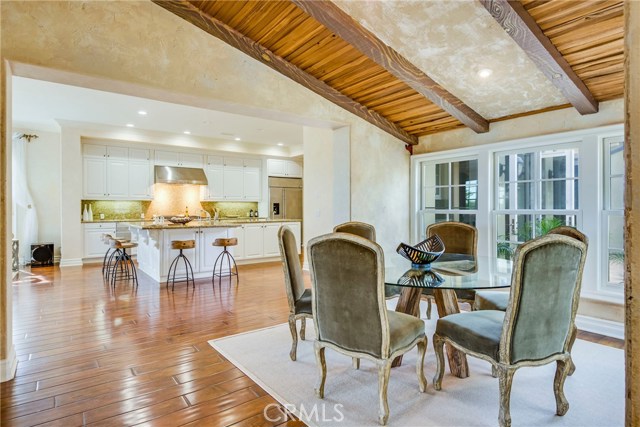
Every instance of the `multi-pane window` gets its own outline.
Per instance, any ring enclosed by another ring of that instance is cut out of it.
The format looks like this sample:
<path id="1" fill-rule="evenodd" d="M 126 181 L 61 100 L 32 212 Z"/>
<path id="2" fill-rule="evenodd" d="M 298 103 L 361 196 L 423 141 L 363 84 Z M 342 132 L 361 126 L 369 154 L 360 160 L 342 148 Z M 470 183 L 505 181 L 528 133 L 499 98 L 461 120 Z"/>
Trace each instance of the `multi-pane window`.
<path id="1" fill-rule="evenodd" d="M 604 181 L 603 225 L 604 231 L 605 261 L 603 271 L 605 276 L 603 282 L 605 290 L 621 291 L 623 287 L 624 273 L 624 192 L 625 185 L 624 164 L 624 145 L 622 137 L 604 138 L 604 169 L 603 173 Z"/>
<path id="2" fill-rule="evenodd" d="M 577 226 L 577 221 L 580 215 L 579 206 L 579 151 L 575 146 L 524 150 L 519 152 L 504 152 L 495 154 L 495 205 L 496 243 L 497 257 L 511 259 L 517 246 L 521 243 L 547 233 L 551 229 L 561 225 Z"/>
<path id="3" fill-rule="evenodd" d="M 418 223 L 420 238 L 424 238 L 426 227 L 430 224 L 443 221 L 460 221 L 468 224 L 475 225 L 478 206 L 478 163 L 477 158 L 453 161 L 432 161 L 420 163 L 421 185 L 420 209 L 418 213 Z"/>

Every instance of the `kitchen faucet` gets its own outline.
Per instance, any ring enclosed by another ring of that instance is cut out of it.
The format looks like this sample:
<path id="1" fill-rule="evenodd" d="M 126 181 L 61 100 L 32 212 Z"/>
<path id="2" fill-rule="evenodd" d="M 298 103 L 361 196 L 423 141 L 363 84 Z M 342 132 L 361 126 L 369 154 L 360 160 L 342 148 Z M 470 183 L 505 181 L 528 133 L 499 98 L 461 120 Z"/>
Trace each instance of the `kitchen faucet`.
<path id="1" fill-rule="evenodd" d="M 199 215 L 199 220 L 201 220 L 203 219 L 202 212 L 204 212 L 205 213 L 204 218 L 208 219 L 212 218 L 211 217 L 210 213 L 206 210 L 204 209 L 200 209 L 198 213 Z"/>

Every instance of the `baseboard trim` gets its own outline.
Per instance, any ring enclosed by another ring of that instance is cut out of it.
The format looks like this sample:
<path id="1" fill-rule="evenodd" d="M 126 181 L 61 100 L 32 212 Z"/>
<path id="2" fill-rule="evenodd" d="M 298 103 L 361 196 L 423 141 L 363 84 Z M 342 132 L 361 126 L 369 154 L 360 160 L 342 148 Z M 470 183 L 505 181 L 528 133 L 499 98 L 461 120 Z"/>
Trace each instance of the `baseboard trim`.
<path id="1" fill-rule="evenodd" d="M 0 360 L 0 382 L 5 382 L 10 380 L 14 378 L 17 369 L 17 365 L 18 361 L 14 346 L 12 345 L 7 359 Z"/>
<path id="2" fill-rule="evenodd" d="M 82 266 L 84 261 L 80 258 L 76 258 L 78 259 L 60 259 L 60 264 L 58 265 L 62 268 L 67 267 L 73 267 Z"/>
<path id="3" fill-rule="evenodd" d="M 620 322 L 616 322 L 604 319 L 581 315 L 576 315 L 576 325 L 580 331 L 581 330 L 598 334 L 618 339 L 624 339 L 624 324 Z"/>

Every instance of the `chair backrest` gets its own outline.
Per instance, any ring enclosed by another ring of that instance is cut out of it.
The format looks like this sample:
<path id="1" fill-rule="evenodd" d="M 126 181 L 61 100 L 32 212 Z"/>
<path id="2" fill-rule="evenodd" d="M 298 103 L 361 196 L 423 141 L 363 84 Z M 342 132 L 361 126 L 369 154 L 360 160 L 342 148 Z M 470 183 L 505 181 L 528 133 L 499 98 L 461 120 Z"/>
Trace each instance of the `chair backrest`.
<path id="1" fill-rule="evenodd" d="M 586 244 L 574 238 L 558 234 L 548 234 L 521 244 L 516 250 L 514 258 L 510 297 L 503 327 L 500 351 L 501 362 L 515 363 L 525 360 L 534 361 L 567 351 L 578 305 L 582 276 L 587 250 Z"/>
<path id="2" fill-rule="evenodd" d="M 279 245 L 285 280 L 285 288 L 289 306 L 290 313 L 295 313 L 295 302 L 301 297 L 305 290 L 304 282 L 294 233 L 288 226 L 280 226 L 278 233 Z"/>
<path id="3" fill-rule="evenodd" d="M 363 222 L 352 221 L 350 222 L 343 223 L 334 227 L 333 231 L 352 234 L 360 236 L 374 242 L 376 241 L 376 234 L 374 226 Z"/>
<path id="4" fill-rule="evenodd" d="M 426 230 L 426 236 L 431 237 L 436 234 L 441 238 L 444 243 L 446 253 L 468 254 L 469 255 L 477 256 L 477 241 L 478 231 L 474 226 L 460 222 L 449 221 L 436 223 L 429 225 Z"/>
<path id="5" fill-rule="evenodd" d="M 556 234 L 568 236 L 576 239 L 588 245 L 588 240 L 587 236 L 575 228 L 567 226 L 560 226 L 552 229 L 546 234 Z"/>
<path id="6" fill-rule="evenodd" d="M 332 233 L 312 239 L 308 245 L 308 255 L 312 280 L 312 307 L 317 337 L 319 341 L 331 343 L 344 350 L 367 353 L 377 358 L 389 357 L 389 330 L 384 291 L 384 257 L 382 248 L 376 243 L 362 237 L 345 233 Z"/>

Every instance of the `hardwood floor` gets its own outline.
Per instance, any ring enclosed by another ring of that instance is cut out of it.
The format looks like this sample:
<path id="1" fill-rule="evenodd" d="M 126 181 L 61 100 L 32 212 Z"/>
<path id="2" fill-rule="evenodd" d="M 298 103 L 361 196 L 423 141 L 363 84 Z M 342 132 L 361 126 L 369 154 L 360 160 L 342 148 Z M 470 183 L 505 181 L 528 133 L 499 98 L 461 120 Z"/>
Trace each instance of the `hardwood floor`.
<path id="1" fill-rule="evenodd" d="M 201 426 L 303 426 L 301 422 L 280 416 L 279 421 L 270 421 L 263 416 L 264 408 L 277 402 L 207 344 L 207 340 L 286 322 L 288 313 L 281 266 L 274 263 L 240 267 L 240 284 L 237 289 L 224 282 L 221 290 L 213 290 L 209 280 L 197 280 L 195 291 L 178 284 L 174 293 L 154 283 L 141 273 L 137 291 L 128 284 L 118 283 L 115 291 L 103 282 L 99 265 L 80 268 L 38 268 L 20 275 L 14 283 L 14 341 L 19 360 L 16 378 L 1 385 L 0 421 L 3 426 L 74 426 L 78 425 L 109 426 L 137 425 L 156 426 L 196 425 Z M 622 341 L 581 332 L 580 338 L 621 348 Z M 273 408 L 268 418 L 277 419 L 278 412 Z"/>

